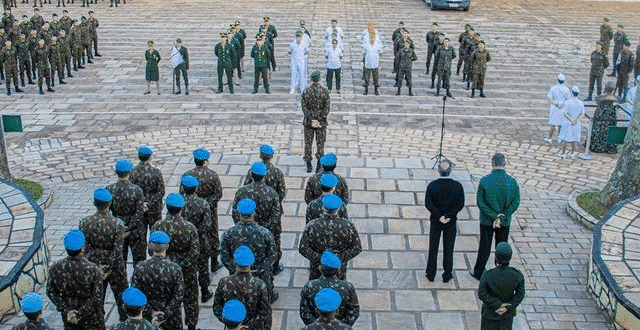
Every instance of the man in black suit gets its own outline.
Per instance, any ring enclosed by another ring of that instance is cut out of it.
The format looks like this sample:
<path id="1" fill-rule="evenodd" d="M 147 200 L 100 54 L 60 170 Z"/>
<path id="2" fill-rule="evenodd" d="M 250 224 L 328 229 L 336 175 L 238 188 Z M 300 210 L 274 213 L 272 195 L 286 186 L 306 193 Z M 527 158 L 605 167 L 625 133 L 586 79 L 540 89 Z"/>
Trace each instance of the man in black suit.
<path id="1" fill-rule="evenodd" d="M 462 185 L 454 179 L 448 178 L 453 168 L 453 164 L 448 160 L 444 159 L 438 166 L 438 171 L 441 177 L 429 183 L 425 195 L 425 207 L 429 210 L 430 215 L 429 251 L 426 271 L 425 275 L 429 281 L 433 282 L 436 274 L 436 266 L 438 250 L 441 234 L 443 238 L 443 264 L 444 272 L 442 276 L 443 282 L 447 282 L 453 278 L 452 270 L 453 266 L 453 255 L 456 232 L 456 225 L 457 215 L 463 208 L 465 203 L 464 192 Z"/>

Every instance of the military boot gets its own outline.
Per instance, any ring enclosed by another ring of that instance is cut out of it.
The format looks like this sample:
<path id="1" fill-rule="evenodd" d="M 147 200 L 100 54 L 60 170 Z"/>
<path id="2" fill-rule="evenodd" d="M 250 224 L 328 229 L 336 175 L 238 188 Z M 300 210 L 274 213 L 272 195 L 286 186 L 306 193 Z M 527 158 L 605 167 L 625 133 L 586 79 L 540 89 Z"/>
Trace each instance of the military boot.
<path id="1" fill-rule="evenodd" d="M 322 169 L 322 167 L 320 163 L 320 159 L 317 160 L 316 169 L 316 173 L 319 173 Z"/>
<path id="2" fill-rule="evenodd" d="M 185 95 L 189 95 L 189 86 L 187 85 L 185 85 Z"/>
<path id="3" fill-rule="evenodd" d="M 54 92 L 56 91 L 49 86 L 47 86 L 47 92 Z"/>
<path id="4" fill-rule="evenodd" d="M 68 69 L 67 72 L 67 76 L 71 78 L 72 77 L 74 76 L 71 74 L 71 69 Z"/>
<path id="5" fill-rule="evenodd" d="M 446 89 L 446 96 L 452 98 L 453 97 L 449 90 L 450 89 Z"/>
<path id="6" fill-rule="evenodd" d="M 310 161 L 306 161 L 306 169 L 307 173 L 311 173 L 313 169 L 313 167 Z"/>
<path id="7" fill-rule="evenodd" d="M 401 87 L 398 87 L 397 90 L 396 95 L 401 95 Z"/>
<path id="8" fill-rule="evenodd" d="M 469 90 L 470 86 L 470 81 L 467 80 L 466 89 L 467 90 Z"/>
<path id="9" fill-rule="evenodd" d="M 415 93 L 412 92 L 412 88 L 410 87 L 409 86 L 409 91 L 408 95 L 411 96 L 415 96 Z"/>
<path id="10" fill-rule="evenodd" d="M 265 92 L 266 94 L 270 94 L 270 91 L 268 86 L 263 87 L 265 88 Z"/>
<path id="11" fill-rule="evenodd" d="M 59 84 L 66 84 L 66 82 L 61 78 L 59 78 Z"/>
<path id="12" fill-rule="evenodd" d="M 7 84 L 7 95 L 11 96 L 9 95 L 11 95 L 11 91 L 9 86 Z"/>
<path id="13" fill-rule="evenodd" d="M 24 91 L 21 89 L 17 87 L 19 86 L 15 86 L 15 92 L 17 93 L 21 93 Z"/>
<path id="14" fill-rule="evenodd" d="M 28 80 L 28 84 L 32 85 L 35 84 L 35 83 L 29 75 Z"/>
<path id="15" fill-rule="evenodd" d="M 365 91 L 364 89 L 363 95 L 368 95 L 368 86 L 365 86 Z"/>
<path id="16" fill-rule="evenodd" d="M 439 96 L 440 94 L 440 86 L 437 86 L 436 89 L 436 96 Z"/>
<path id="17" fill-rule="evenodd" d="M 431 84 L 430 88 L 433 89 L 435 86 L 435 78 L 432 78 L 431 80 Z"/>
<path id="18" fill-rule="evenodd" d="M 201 302 L 204 303 L 205 303 L 210 300 L 213 296 L 214 295 L 212 291 L 208 290 L 208 288 L 202 288 L 201 291 Z"/>
<path id="19" fill-rule="evenodd" d="M 374 93 L 375 95 L 379 95 L 378 87 L 376 86 L 374 86 Z"/>
<path id="20" fill-rule="evenodd" d="M 20 77 L 21 86 L 24 87 L 25 87 L 25 81 L 23 76 Z"/>
<path id="21" fill-rule="evenodd" d="M 475 94 L 475 88 L 472 88 L 471 98 L 474 98 Z"/>
<path id="22" fill-rule="evenodd" d="M 485 94 L 483 93 L 483 89 L 480 89 L 480 94 L 478 95 L 482 98 L 486 98 Z"/>
<path id="23" fill-rule="evenodd" d="M 39 94 L 43 95 L 44 94 L 45 94 L 42 87 L 39 87 Z"/>

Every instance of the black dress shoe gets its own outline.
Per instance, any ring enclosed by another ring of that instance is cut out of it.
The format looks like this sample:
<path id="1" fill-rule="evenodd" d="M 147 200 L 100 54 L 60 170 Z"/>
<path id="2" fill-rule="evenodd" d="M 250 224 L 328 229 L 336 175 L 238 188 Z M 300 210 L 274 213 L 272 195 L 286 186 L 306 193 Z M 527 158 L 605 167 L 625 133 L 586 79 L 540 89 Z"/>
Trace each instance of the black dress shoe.
<path id="1" fill-rule="evenodd" d="M 425 276 L 429 282 L 434 282 L 434 278 L 433 277 L 429 277 L 426 273 Z"/>
<path id="2" fill-rule="evenodd" d="M 215 264 L 212 264 L 211 268 L 211 272 L 214 273 L 223 268 L 223 265 L 219 262 L 216 260 L 215 259 Z"/>
<path id="3" fill-rule="evenodd" d="M 201 292 L 201 302 L 204 303 L 205 303 L 210 300 L 213 296 L 214 295 L 212 291 L 208 290 L 206 292 L 204 291 Z"/>
<path id="4" fill-rule="evenodd" d="M 275 276 L 282 272 L 284 270 L 284 266 L 282 264 L 278 264 L 275 268 L 274 266 L 273 273 L 274 277 Z"/>
<path id="5" fill-rule="evenodd" d="M 474 270 L 469 270 L 469 274 L 474 278 L 477 280 L 480 280 L 481 278 L 481 276 L 477 276 L 474 272 Z"/>
<path id="6" fill-rule="evenodd" d="M 279 297 L 279 293 L 274 288 L 271 293 L 271 303 L 275 302 Z"/>

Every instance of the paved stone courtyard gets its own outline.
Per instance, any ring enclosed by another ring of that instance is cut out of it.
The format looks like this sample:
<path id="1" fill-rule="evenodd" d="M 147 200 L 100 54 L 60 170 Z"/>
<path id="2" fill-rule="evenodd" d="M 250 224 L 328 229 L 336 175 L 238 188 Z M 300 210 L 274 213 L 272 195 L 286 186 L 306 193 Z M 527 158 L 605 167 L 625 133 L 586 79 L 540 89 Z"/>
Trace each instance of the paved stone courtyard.
<path id="1" fill-rule="evenodd" d="M 465 272 L 475 261 L 478 229 L 474 190 L 480 177 L 490 171 L 490 155 L 498 150 L 509 155 L 509 170 L 522 185 L 523 198 L 511 236 L 516 252 L 514 262 L 527 276 L 527 294 L 516 322 L 516 329 L 609 329 L 603 316 L 586 292 L 587 264 L 592 232 L 569 219 L 564 212 L 566 197 L 573 189 L 599 189 L 608 178 L 617 158 L 599 154 L 591 161 L 556 159 L 557 147 L 545 145 L 547 105 L 544 97 L 558 72 L 566 73 L 569 85 L 577 84 L 586 93 L 589 57 L 602 15 L 607 15 L 614 25 L 623 22 L 634 46 L 638 37 L 640 8 L 627 2 L 535 1 L 523 0 L 507 1 L 474 0 L 470 12 L 430 11 L 421 0 L 364 1 L 271 1 L 268 6 L 256 0 L 228 3 L 200 1 L 136 0 L 119 9 L 108 8 L 106 0 L 93 7 L 100 20 L 100 51 L 104 56 L 42 98 L 31 85 L 22 95 L 2 96 L 2 114 L 21 114 L 26 132 L 7 135 L 13 175 L 40 180 L 54 192 L 54 202 L 44 215 L 52 261 L 64 256 L 60 237 L 91 211 L 91 190 L 115 180 L 111 167 L 120 156 L 135 159 L 135 146 L 145 142 L 156 149 L 155 164 L 162 169 L 170 192 L 177 190 L 179 176 L 191 166 L 190 150 L 204 145 L 213 151 L 212 166 L 221 176 L 225 190 L 220 206 L 220 228 L 231 226 L 229 203 L 262 142 L 271 143 L 279 152 L 275 163 L 286 173 L 288 190 L 283 221 L 284 272 L 275 278 L 280 298 L 274 305 L 274 329 L 297 329 L 302 326 L 298 314 L 299 292 L 308 275 L 306 262 L 296 251 L 304 220 L 303 188 L 307 178 L 302 161 L 301 113 L 298 96 L 288 94 L 290 71 L 286 49 L 299 20 L 305 20 L 315 39 L 309 58 L 309 71 L 324 68 L 322 33 L 332 18 L 337 18 L 346 33 L 342 95 L 333 94 L 327 151 L 338 152 L 340 172 L 347 177 L 354 198 L 348 210 L 361 235 L 364 252 L 351 262 L 348 277 L 358 290 L 362 312 L 355 329 L 421 329 L 478 330 L 480 321 L 476 282 Z M 440 270 L 434 284 L 424 278 L 429 226 L 423 202 L 425 185 L 436 176 L 431 157 L 437 153 L 443 99 L 427 94 L 428 78 L 424 73 L 424 35 L 433 20 L 454 40 L 468 21 L 482 33 L 493 58 L 487 73 L 487 99 L 469 99 L 459 76 L 452 77 L 454 99 L 447 100 L 444 154 L 456 163 L 455 178 L 463 182 L 468 202 L 460 217 L 454 262 L 455 280 L 443 285 Z M 235 95 L 212 93 L 217 80 L 212 52 L 219 31 L 239 19 L 248 35 L 247 49 L 263 14 L 271 16 L 280 36 L 275 42 L 279 70 L 273 73 L 272 95 L 251 95 L 253 62 L 246 58 L 247 70 Z M 393 96 L 392 57 L 388 51 L 381 63 L 381 97 L 361 96 L 361 55 L 356 39 L 371 18 L 388 46 L 393 29 L 402 19 L 413 32 L 419 60 L 414 63 L 415 97 Z M 180 36 L 191 53 L 191 96 L 171 95 L 171 76 L 167 59 L 171 42 Z M 154 39 L 165 60 L 161 63 L 162 95 L 144 95 L 142 55 L 148 39 Z M 201 307 L 199 328 L 222 329 L 207 303 Z M 55 327 L 61 327 L 60 316 L 49 303 L 44 317 Z M 0 329 L 9 329 L 21 319 L 14 317 L 0 325 Z M 111 297 L 108 305 L 109 325 L 116 321 Z M 72 17 L 80 16 L 82 7 L 67 7 Z M 56 8 L 50 5 L 41 13 L 48 18 Z M 15 14 L 31 13 L 31 7 L 19 7 Z M 212 286 L 225 274 L 223 270 L 213 278 Z"/>

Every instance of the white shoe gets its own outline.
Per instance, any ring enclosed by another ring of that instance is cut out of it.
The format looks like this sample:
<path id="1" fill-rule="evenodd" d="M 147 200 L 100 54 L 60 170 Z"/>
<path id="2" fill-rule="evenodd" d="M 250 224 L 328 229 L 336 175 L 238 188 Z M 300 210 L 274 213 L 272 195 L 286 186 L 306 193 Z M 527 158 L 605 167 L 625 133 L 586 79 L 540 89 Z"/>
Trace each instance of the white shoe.
<path id="1" fill-rule="evenodd" d="M 567 154 L 561 153 L 563 152 L 559 152 L 556 156 L 557 156 L 561 159 L 564 159 L 566 155 Z"/>
<path id="2" fill-rule="evenodd" d="M 572 160 L 576 158 L 576 154 L 575 153 L 571 153 L 573 154 L 570 154 L 570 157 Z"/>
<path id="3" fill-rule="evenodd" d="M 552 142 L 552 139 L 548 138 L 544 138 L 544 141 L 548 143 L 549 144 L 553 143 Z"/>

